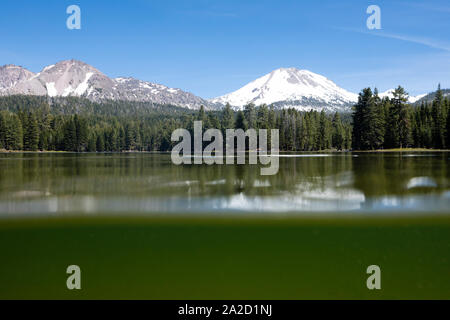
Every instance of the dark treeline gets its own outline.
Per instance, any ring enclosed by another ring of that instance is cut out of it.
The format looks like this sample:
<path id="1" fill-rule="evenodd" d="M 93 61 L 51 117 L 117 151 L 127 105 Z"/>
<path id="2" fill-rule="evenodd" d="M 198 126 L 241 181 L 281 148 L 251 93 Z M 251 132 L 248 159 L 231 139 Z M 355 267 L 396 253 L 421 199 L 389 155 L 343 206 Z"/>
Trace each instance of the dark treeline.
<path id="1" fill-rule="evenodd" d="M 193 123 L 197 120 L 203 121 L 203 129 L 215 128 L 221 130 L 232 128 L 247 130 L 248 128 L 261 129 L 280 129 L 280 149 L 289 151 L 300 150 L 349 149 L 351 145 L 351 128 L 349 119 L 342 121 L 340 114 L 328 115 L 324 112 L 300 112 L 293 109 L 276 110 L 265 105 L 257 107 L 251 104 L 245 106 L 244 110 L 236 112 L 228 105 L 221 111 L 205 111 L 204 107 L 195 112 L 185 110 L 181 112 L 177 109 L 160 110 L 152 113 L 120 114 L 109 115 L 105 113 L 98 114 L 89 112 L 66 114 L 58 103 L 50 105 L 39 97 L 35 98 L 40 102 L 37 106 L 29 107 L 30 97 L 24 97 L 22 102 L 18 96 L 14 98 L 23 105 L 13 104 L 13 107 L 5 107 L 0 100 L 0 149 L 33 151 L 42 150 L 53 151 L 97 152 L 110 151 L 170 151 L 176 142 L 171 142 L 171 133 L 178 128 L 186 128 L 193 134 Z"/>
<path id="2" fill-rule="evenodd" d="M 359 96 L 358 103 L 354 106 L 353 121 L 353 150 L 371 150 L 391 148 L 404 148 L 408 147 L 441 149 L 450 148 L 450 116 L 448 99 L 443 97 L 443 93 L 439 86 L 432 103 L 423 103 L 419 106 L 412 106 L 406 103 L 407 95 L 404 89 L 399 86 L 393 93 L 393 98 L 380 99 L 376 88 L 373 93 L 370 88 L 363 89 Z"/>
<path id="3" fill-rule="evenodd" d="M 448 100 L 443 98 L 442 93 L 439 89 L 433 102 L 416 107 L 406 104 L 406 92 L 400 87 L 395 90 L 393 99 L 380 99 L 377 93 L 368 88 L 361 92 L 353 114 L 345 114 L 310 111 L 306 112 L 293 109 L 276 109 L 271 106 L 262 105 L 257 107 L 251 104 L 236 112 L 229 105 L 220 111 L 207 111 L 202 107 L 198 112 L 178 107 L 135 102 L 111 102 L 97 103 L 78 98 L 56 98 L 25 96 L 0 97 L 0 149 L 35 151 L 39 150 L 87 152 L 138 151 L 170 151 L 176 142 L 171 142 L 171 133 L 178 128 L 185 128 L 193 133 L 193 121 L 198 120 L 203 121 L 203 129 L 216 128 L 224 131 L 229 128 L 242 129 L 279 129 L 279 150 L 288 151 L 344 150 L 369 150 L 387 148 L 421 147 L 426 148 L 449 148 L 450 117 Z"/>
<path id="4" fill-rule="evenodd" d="M 171 147 L 170 136 L 174 129 L 185 126 L 193 118 L 194 112 L 186 109 L 168 105 L 160 105 L 136 102 L 120 102 L 109 101 L 102 103 L 92 102 L 86 99 L 74 98 L 56 98 L 21 96 L 0 97 L 0 149 L 34 151 L 40 150 L 55 151 L 98 152 L 109 151 L 142 151 L 167 150 Z"/>

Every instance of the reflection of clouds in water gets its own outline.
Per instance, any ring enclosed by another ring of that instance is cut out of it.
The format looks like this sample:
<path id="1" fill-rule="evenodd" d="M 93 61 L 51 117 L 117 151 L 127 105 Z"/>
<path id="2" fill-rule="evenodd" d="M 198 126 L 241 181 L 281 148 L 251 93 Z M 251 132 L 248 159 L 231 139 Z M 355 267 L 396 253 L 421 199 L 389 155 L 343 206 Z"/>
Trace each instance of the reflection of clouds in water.
<path id="1" fill-rule="evenodd" d="M 425 196 L 392 197 L 382 197 L 371 200 L 364 209 L 370 211 L 378 212 L 387 211 L 402 211 L 406 213 L 421 211 L 428 213 L 432 212 L 445 213 L 449 213 L 450 203 L 450 193 L 443 192 L 445 193 Z"/>
<path id="2" fill-rule="evenodd" d="M 363 214 L 373 212 L 402 212 L 406 213 L 423 212 L 431 212 L 448 213 L 450 206 L 450 190 L 439 194 L 423 196 L 410 196 L 398 197 L 394 196 L 373 198 L 366 198 L 363 193 L 353 189 L 342 189 L 336 190 L 324 188 L 312 190 L 296 195 L 286 193 L 278 196 L 247 196 L 243 192 L 229 197 L 186 197 L 172 196 L 151 198 L 109 197 L 78 196 L 72 197 L 49 197 L 41 199 L 31 199 L 27 201 L 0 201 L 0 216 L 7 217 L 26 215 L 34 216 L 39 215 L 95 214 L 104 215 L 139 215 L 146 214 L 151 215 L 190 214 L 205 214 L 241 212 L 247 214 L 270 213 L 275 215 L 285 213 L 327 212 L 331 214 L 350 212 Z"/>
<path id="3" fill-rule="evenodd" d="M 43 197 L 47 197 L 51 195 L 52 194 L 48 191 L 44 191 L 28 190 L 22 190 L 20 191 L 19 191 L 11 193 L 11 197 L 14 198 L 21 199 L 19 198 L 24 198 Z"/>
<path id="4" fill-rule="evenodd" d="M 184 181 L 178 181 L 170 182 L 162 184 L 161 185 L 161 186 L 170 187 L 182 187 L 191 186 L 195 184 L 197 184 L 200 182 L 197 180 L 186 180 Z"/>
<path id="5" fill-rule="evenodd" d="M 324 191 L 318 190 L 315 192 L 311 192 L 300 195 L 286 195 L 278 197 L 247 197 L 242 194 L 235 195 L 225 201 L 218 203 L 217 209 L 224 209 L 242 211 L 246 211 L 275 212 L 302 211 L 306 212 L 311 211 L 335 211 L 356 210 L 360 208 L 361 204 L 364 200 L 364 195 L 356 191 L 354 194 L 348 193 L 344 196 L 332 190 L 326 190 Z"/>
<path id="6" fill-rule="evenodd" d="M 293 158 L 308 158 L 325 157 L 329 157 L 334 155 L 328 154 L 276 154 L 278 155 L 273 154 L 275 155 L 262 156 L 265 157 L 274 157 Z"/>
<path id="7" fill-rule="evenodd" d="M 216 180 L 210 181 L 205 183 L 205 185 L 221 185 L 226 184 L 226 180 L 224 179 L 219 179 L 221 180 Z"/>
<path id="8" fill-rule="evenodd" d="M 435 180 L 429 177 L 414 177 L 409 180 L 406 185 L 406 188 L 409 189 L 421 187 L 427 187 L 434 188 L 438 186 L 438 185 Z"/>
<path id="9" fill-rule="evenodd" d="M 354 173 L 351 171 L 346 171 L 334 175 L 324 176 L 320 176 L 310 177 L 310 180 L 312 177 L 312 181 L 305 180 L 300 183 L 295 185 L 296 193 L 302 193 L 311 191 L 315 192 L 321 189 L 335 189 L 340 192 L 344 190 L 344 187 L 350 187 L 351 191 L 354 183 Z"/>
<path id="10" fill-rule="evenodd" d="M 434 157 L 438 155 L 430 154 L 406 154 L 404 155 L 398 155 L 398 157 Z"/>
<path id="11" fill-rule="evenodd" d="M 265 180 L 266 181 L 259 180 L 255 180 L 253 184 L 253 187 L 271 187 L 271 183 L 269 181 Z"/>

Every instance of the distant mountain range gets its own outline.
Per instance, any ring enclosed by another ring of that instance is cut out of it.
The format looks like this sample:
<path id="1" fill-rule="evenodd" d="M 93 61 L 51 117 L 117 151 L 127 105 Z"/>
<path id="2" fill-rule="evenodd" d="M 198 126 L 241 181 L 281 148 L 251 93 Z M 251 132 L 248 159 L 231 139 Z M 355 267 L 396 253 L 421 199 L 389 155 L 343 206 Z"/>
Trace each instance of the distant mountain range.
<path id="1" fill-rule="evenodd" d="M 423 102 L 431 102 L 435 99 L 436 93 L 436 91 L 423 95 L 424 96 L 414 102 L 415 105 L 420 104 Z M 443 96 L 446 97 L 450 98 L 450 89 L 442 89 Z"/>
<path id="2" fill-rule="evenodd" d="M 193 109 L 198 109 L 201 105 L 210 106 L 209 102 L 191 93 L 157 84 L 132 78 L 110 78 L 95 68 L 83 62 L 75 60 L 66 60 L 46 67 L 40 72 L 36 74 L 22 67 L 11 65 L 0 67 L 0 95 L 24 94 L 29 95 L 47 95 L 51 97 L 60 96 L 75 96 L 84 97 L 97 102 L 104 100 L 118 100 L 148 102 L 163 104 L 170 104 Z"/>
<path id="3" fill-rule="evenodd" d="M 332 112 L 337 111 L 350 111 L 353 104 L 357 101 L 358 95 L 340 87 L 325 77 L 307 70 L 301 70 L 294 68 L 281 68 L 273 71 L 251 82 L 234 92 L 213 99 L 207 100 L 185 91 L 167 87 L 163 85 L 144 81 L 128 77 L 110 78 L 95 68 L 83 62 L 75 60 L 66 60 L 46 67 L 40 72 L 36 74 L 22 67 L 13 65 L 7 65 L 0 67 L 0 96 L 20 94 L 56 97 L 65 97 L 72 96 L 83 97 L 95 102 L 99 102 L 107 100 L 120 101 L 150 102 L 158 104 L 169 104 L 197 110 L 202 105 L 209 109 L 218 109 L 228 103 L 238 110 L 248 103 L 273 105 L 278 108 L 292 107 L 301 110 L 324 110 Z M 410 103 L 418 103 L 432 99 L 434 93 L 408 97 Z M 380 93 L 380 97 L 392 97 L 393 89 Z M 444 90 L 445 94 L 449 94 L 450 90 Z"/>

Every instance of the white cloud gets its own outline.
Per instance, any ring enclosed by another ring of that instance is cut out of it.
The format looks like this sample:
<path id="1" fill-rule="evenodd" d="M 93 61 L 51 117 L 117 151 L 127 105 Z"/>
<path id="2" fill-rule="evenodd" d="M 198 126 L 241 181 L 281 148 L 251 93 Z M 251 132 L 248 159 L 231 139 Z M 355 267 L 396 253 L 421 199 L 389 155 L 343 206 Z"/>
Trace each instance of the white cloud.
<path id="1" fill-rule="evenodd" d="M 445 51 L 450 52 L 450 44 L 434 39 L 423 37 L 396 34 L 392 33 L 388 33 L 381 31 L 376 30 L 370 31 L 351 28 L 335 27 L 335 29 L 346 31 L 354 32 L 364 34 L 380 37 L 394 39 L 423 45 L 428 47 Z"/>

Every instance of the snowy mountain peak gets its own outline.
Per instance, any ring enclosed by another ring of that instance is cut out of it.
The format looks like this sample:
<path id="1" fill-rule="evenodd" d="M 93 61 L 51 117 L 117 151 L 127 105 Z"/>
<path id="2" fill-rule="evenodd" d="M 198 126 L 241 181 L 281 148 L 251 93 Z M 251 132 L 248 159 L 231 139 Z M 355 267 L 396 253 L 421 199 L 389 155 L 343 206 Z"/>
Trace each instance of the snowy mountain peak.
<path id="1" fill-rule="evenodd" d="M 93 76 L 96 75 L 97 81 L 101 80 L 104 82 L 109 83 L 112 81 L 102 73 L 93 67 L 83 62 L 75 60 L 67 60 L 45 67 L 38 75 L 38 79 L 45 87 L 49 96 L 82 96 L 91 92 L 94 81 L 90 81 Z"/>
<path id="2" fill-rule="evenodd" d="M 295 68 L 279 68 L 251 82 L 240 89 L 231 93 L 211 100 L 211 102 L 218 104 L 224 104 L 228 103 L 233 106 L 241 108 L 248 103 L 254 103 L 255 105 L 266 104 L 273 104 L 280 107 L 292 107 L 303 110 L 324 108 L 330 111 L 335 110 L 341 110 L 345 108 L 349 108 L 351 104 L 357 101 L 357 95 L 339 87 L 335 83 L 323 76 L 312 72 L 308 70 L 302 70 Z"/>

